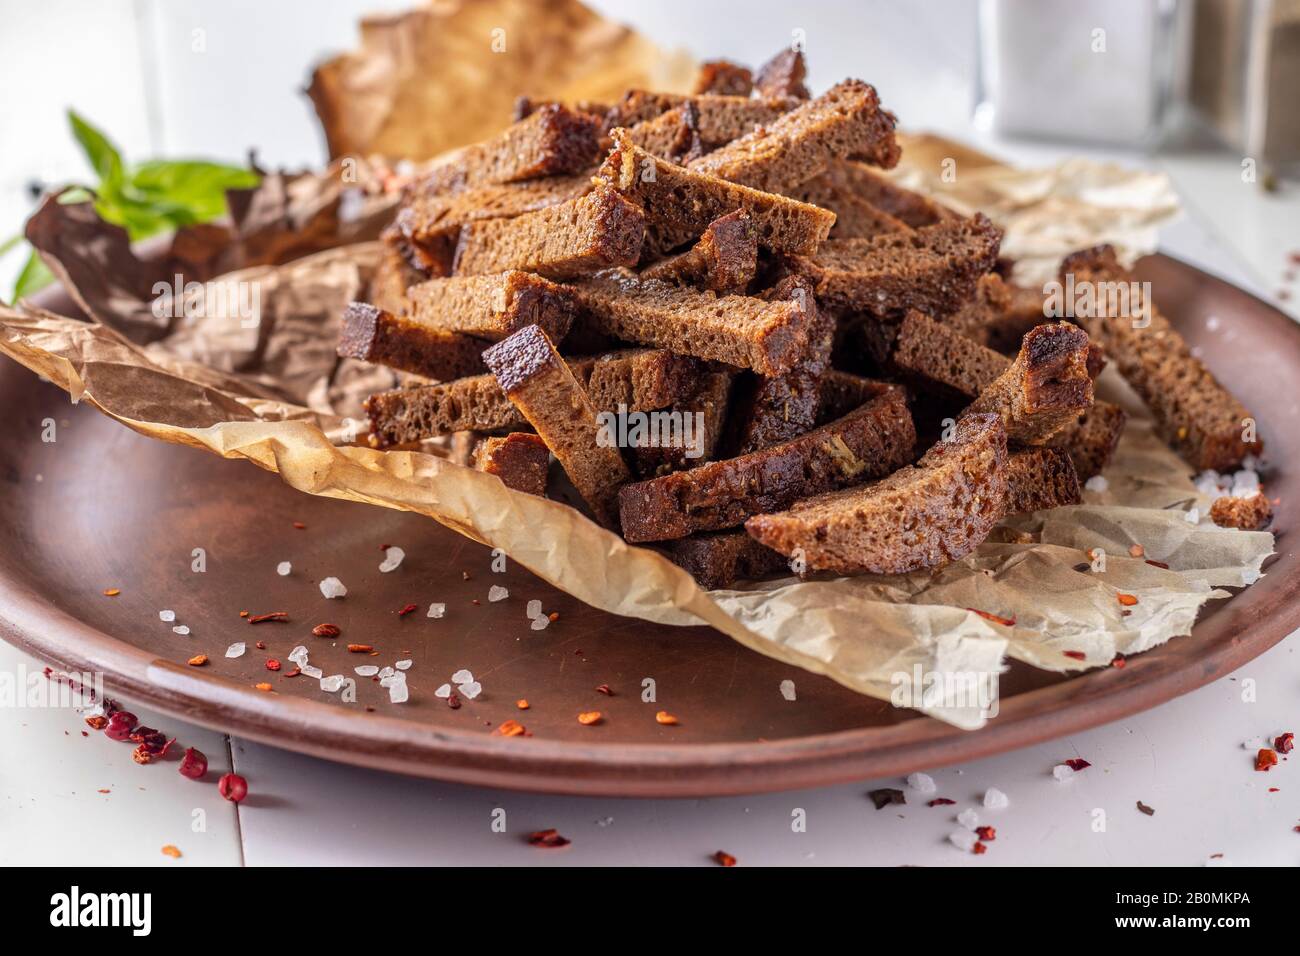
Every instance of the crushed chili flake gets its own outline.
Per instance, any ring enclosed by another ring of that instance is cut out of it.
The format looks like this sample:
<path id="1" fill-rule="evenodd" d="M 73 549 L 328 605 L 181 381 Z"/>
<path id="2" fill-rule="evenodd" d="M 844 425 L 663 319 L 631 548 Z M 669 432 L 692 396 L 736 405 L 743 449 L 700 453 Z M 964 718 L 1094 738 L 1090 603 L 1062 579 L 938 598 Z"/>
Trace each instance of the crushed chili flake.
<path id="1" fill-rule="evenodd" d="M 317 637 L 324 638 L 336 638 L 341 634 L 341 630 L 337 625 L 330 623 L 322 623 L 315 626 L 312 630 L 312 634 Z"/>
<path id="2" fill-rule="evenodd" d="M 985 611 L 969 607 L 965 609 L 989 621 L 1006 626 L 1015 626 L 1016 622 L 1015 618 L 1005 618 Z"/>
<path id="3" fill-rule="evenodd" d="M 1134 595 L 1122 592 L 1117 594 L 1117 598 L 1120 604 L 1124 606 L 1129 607 L 1136 605 L 1138 602 L 1138 598 Z"/>
<path id="4" fill-rule="evenodd" d="M 112 792 L 110 788 L 101 788 L 96 791 L 102 794 L 108 794 Z"/>
<path id="5" fill-rule="evenodd" d="M 161 849 L 162 854 L 175 859 L 181 858 L 182 853 L 176 846 L 168 844 L 163 846 Z"/>
<path id="6" fill-rule="evenodd" d="M 92 715 L 85 718 L 85 723 L 93 729 L 98 730 L 103 730 L 109 723 L 109 719 L 101 715 Z"/>
<path id="7" fill-rule="evenodd" d="M 559 620 L 560 616 L 559 612 L 555 611 L 547 615 L 548 619 L 553 623 Z"/>
<path id="8" fill-rule="evenodd" d="M 1166 570 L 1170 568 L 1169 564 L 1164 562 L 1147 559 L 1145 563 L 1149 565 L 1157 567 Z"/>
<path id="9" fill-rule="evenodd" d="M 528 841 L 530 845 L 545 848 L 559 848 L 570 845 L 571 841 L 559 834 L 556 829 L 552 828 L 533 832 L 529 836 Z"/>
<path id="10" fill-rule="evenodd" d="M 1272 787 L 1268 788 L 1268 793 L 1273 793 L 1280 792 L 1280 788 L 1276 787 Z"/>
<path id="11" fill-rule="evenodd" d="M 1063 761 L 1072 771 L 1079 772 L 1091 766 L 1090 762 L 1081 758 L 1071 758 Z"/>
<path id="12" fill-rule="evenodd" d="M 256 649 L 265 650 L 267 646 L 264 641 L 257 641 L 255 644 Z"/>
<path id="13" fill-rule="evenodd" d="M 586 726 L 594 725 L 602 721 L 602 714 L 600 711 L 580 712 L 577 718 L 579 723 Z"/>
<path id="14" fill-rule="evenodd" d="M 1274 747 L 1277 752 L 1283 754 L 1288 754 L 1294 749 L 1294 733 L 1290 732 L 1286 732 L 1275 738 Z"/>
<path id="15" fill-rule="evenodd" d="M 522 698 L 516 701 L 516 705 L 517 709 L 522 710 L 528 710 L 530 706 L 529 702 L 525 699 Z"/>
<path id="16" fill-rule="evenodd" d="M 500 724 L 493 732 L 493 735 L 507 737 L 520 736 L 524 735 L 526 728 L 518 720 L 509 719 Z"/>
<path id="17" fill-rule="evenodd" d="M 290 671 L 284 672 L 281 676 L 284 678 L 291 678 L 296 677 L 301 675 L 301 668 L 296 667 Z"/>
<path id="18" fill-rule="evenodd" d="M 991 842 L 996 840 L 996 828 L 988 825 L 975 828 L 975 832 L 982 841 Z"/>
<path id="19" fill-rule="evenodd" d="M 952 800 L 953 799 L 939 797 L 928 801 L 926 805 L 929 807 L 944 806 L 955 805 L 956 801 Z"/>
<path id="20" fill-rule="evenodd" d="M 1261 748 L 1258 752 L 1256 759 L 1255 766 L 1256 771 L 1260 771 L 1267 772 L 1278 763 L 1278 758 L 1276 752 L 1270 749 L 1265 748 Z"/>
<path id="21" fill-rule="evenodd" d="M 402 609 L 398 611 L 399 618 L 404 617 L 417 609 L 417 605 L 413 603 L 407 603 Z"/>
<path id="22" fill-rule="evenodd" d="M 261 682 L 253 685 L 255 689 L 264 692 L 269 692 L 273 689 L 271 683 Z"/>
<path id="23" fill-rule="evenodd" d="M 205 654 L 199 654 L 192 657 L 187 661 L 188 665 L 196 667 L 204 666 L 209 663 L 209 657 Z"/>
<path id="24" fill-rule="evenodd" d="M 372 645 L 364 644 L 347 644 L 347 650 L 352 653 L 371 653 L 374 649 Z"/>
<path id="25" fill-rule="evenodd" d="M 106 589 L 102 592 L 105 596 L 111 597 L 118 596 L 122 591 L 118 588 L 110 588 Z"/>
<path id="26" fill-rule="evenodd" d="M 269 622 L 287 623 L 289 620 L 288 612 L 284 611 L 277 611 L 248 617 L 248 623 L 255 624 Z"/>
<path id="27" fill-rule="evenodd" d="M 307 526 L 303 523 L 298 521 L 296 521 L 291 524 L 295 529 L 302 530 L 306 529 Z"/>
<path id="28" fill-rule="evenodd" d="M 597 692 L 607 696 L 613 696 L 614 693 L 608 684 L 600 684 L 595 689 Z"/>
<path id="29" fill-rule="evenodd" d="M 1079 651 L 1068 650 L 1062 652 L 1065 657 L 1077 660 L 1086 660 L 1086 653 Z"/>
<path id="30" fill-rule="evenodd" d="M 447 699 L 447 704 L 450 709 L 459 709 L 462 705 L 461 699 L 454 691 Z"/>
<path id="31" fill-rule="evenodd" d="M 249 612 L 246 610 L 241 610 L 238 615 L 242 618 L 246 618 L 249 616 Z"/>
<path id="32" fill-rule="evenodd" d="M 874 805 L 878 811 L 888 805 L 906 805 L 905 795 L 902 790 L 893 788 L 882 788 L 870 791 L 866 794 Z"/>
<path id="33" fill-rule="evenodd" d="M 276 672 L 281 670 L 281 663 L 277 659 L 271 658 L 266 661 L 265 666 L 268 671 Z"/>
<path id="34" fill-rule="evenodd" d="M 981 855 L 987 852 L 987 846 L 982 842 L 977 841 L 972 847 L 971 852 L 976 855 Z"/>
<path id="35" fill-rule="evenodd" d="M 734 867 L 737 862 L 736 858 L 732 855 L 721 850 L 717 850 L 711 857 L 718 865 L 725 867 Z"/>
<path id="36" fill-rule="evenodd" d="M 1145 815 L 1152 816 L 1155 814 L 1155 809 L 1147 805 L 1140 800 L 1136 801 L 1136 808 Z"/>
<path id="37" fill-rule="evenodd" d="M 1126 657 L 1122 654 L 1117 654 L 1112 660 L 1110 665 L 1114 668 L 1121 669 L 1125 667 L 1127 662 Z"/>
<path id="38" fill-rule="evenodd" d="M 1130 546 L 1129 551 L 1130 556 L 1137 558 L 1144 557 L 1145 553 L 1144 547 L 1140 544 L 1136 543 Z"/>
<path id="39" fill-rule="evenodd" d="M 679 723 L 678 719 L 670 713 L 665 711 L 660 711 L 656 713 L 656 722 L 662 725 L 673 726 Z"/>

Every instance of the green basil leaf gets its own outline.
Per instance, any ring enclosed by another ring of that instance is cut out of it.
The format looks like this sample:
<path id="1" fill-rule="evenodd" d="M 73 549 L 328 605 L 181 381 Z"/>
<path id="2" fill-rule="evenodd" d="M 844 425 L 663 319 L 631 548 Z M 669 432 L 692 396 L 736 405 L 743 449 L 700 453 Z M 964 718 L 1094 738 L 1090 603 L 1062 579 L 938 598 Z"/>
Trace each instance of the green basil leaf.
<path id="1" fill-rule="evenodd" d="M 103 183 L 111 183 L 120 180 L 122 171 L 122 162 L 120 153 L 104 134 L 90 124 L 73 110 L 69 110 L 67 115 L 75 138 L 81 147 L 92 167 Z"/>
<path id="2" fill-rule="evenodd" d="M 22 298 L 31 295 L 54 282 L 56 278 L 45 265 L 37 253 L 33 250 L 16 281 L 11 300 L 16 303 Z"/>

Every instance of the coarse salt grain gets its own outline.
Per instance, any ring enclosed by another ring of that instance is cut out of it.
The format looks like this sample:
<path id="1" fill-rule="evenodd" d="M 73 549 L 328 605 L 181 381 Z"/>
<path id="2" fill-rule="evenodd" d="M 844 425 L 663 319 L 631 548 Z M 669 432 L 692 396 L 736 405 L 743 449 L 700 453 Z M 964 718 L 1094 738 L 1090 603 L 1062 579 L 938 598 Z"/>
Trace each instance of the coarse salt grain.
<path id="1" fill-rule="evenodd" d="M 177 634 L 183 636 L 190 634 L 190 627 L 184 625 L 173 626 L 172 631 Z"/>
<path id="2" fill-rule="evenodd" d="M 304 663 L 300 665 L 301 673 L 305 676 L 310 678 L 319 679 L 323 676 L 323 671 L 315 666 Z"/>
<path id="3" fill-rule="evenodd" d="M 451 678 L 452 683 L 457 684 L 464 684 L 473 681 L 473 674 L 467 669 L 460 669 L 453 674 Z"/>
<path id="4" fill-rule="evenodd" d="M 444 617 L 446 609 L 445 603 L 431 603 L 426 617 L 438 619 Z"/>
<path id="5" fill-rule="evenodd" d="M 934 779 L 930 775 L 923 773 L 918 772 L 910 774 L 907 778 L 907 783 L 909 787 L 921 793 L 934 793 L 937 789 Z"/>
<path id="6" fill-rule="evenodd" d="M 502 586 L 493 585 L 489 588 L 488 595 L 489 602 L 497 602 L 506 599 L 509 595 L 508 589 Z"/>
<path id="7" fill-rule="evenodd" d="M 436 697 L 444 699 L 449 698 L 452 692 L 452 688 L 450 684 L 442 684 L 435 692 Z"/>
<path id="8" fill-rule="evenodd" d="M 527 618 L 532 619 L 541 615 L 542 607 L 542 601 L 535 599 L 528 601 L 526 608 L 526 614 Z"/>
<path id="9" fill-rule="evenodd" d="M 392 666 L 384 666 L 381 670 L 377 671 L 378 675 L 381 679 L 385 679 L 393 675 L 396 672 Z"/>
<path id="10" fill-rule="evenodd" d="M 309 657 L 309 651 L 304 645 L 298 645 L 287 655 L 287 659 L 292 662 L 301 665 L 307 661 Z"/>
<path id="11" fill-rule="evenodd" d="M 1200 518 L 1200 513 L 1199 508 L 1193 507 L 1186 512 L 1184 518 L 1190 524 L 1199 524 Z"/>
<path id="12" fill-rule="evenodd" d="M 1055 779 L 1059 781 L 1064 781 L 1069 779 L 1074 776 L 1075 772 L 1072 768 L 1065 764 L 1060 764 L 1053 767 L 1052 773 Z"/>
<path id="13" fill-rule="evenodd" d="M 161 610 L 159 613 L 159 619 L 163 622 L 171 623 L 175 620 L 176 616 L 174 611 L 170 610 Z"/>
<path id="14" fill-rule="evenodd" d="M 228 647 L 224 655 L 228 658 L 237 658 L 243 655 L 246 651 L 246 645 L 242 642 L 237 642 Z"/>
<path id="15" fill-rule="evenodd" d="M 413 661 L 409 659 L 406 659 L 395 662 L 394 666 L 397 670 L 402 671 L 409 670 L 413 663 Z"/>
<path id="16" fill-rule="evenodd" d="M 1104 492 L 1108 490 L 1109 485 L 1108 480 L 1102 475 L 1095 475 L 1087 479 L 1084 486 L 1086 490 L 1096 492 Z"/>
<path id="17" fill-rule="evenodd" d="M 970 852 L 978 840 L 978 836 L 972 831 L 968 829 L 960 829 L 952 831 L 947 837 L 950 843 L 959 849 L 965 852 Z"/>
<path id="18" fill-rule="evenodd" d="M 345 679 L 343 675 L 339 674 L 325 677 L 320 680 L 320 689 L 328 693 L 333 693 L 339 691 L 342 687 Z"/>
<path id="19" fill-rule="evenodd" d="M 380 572 L 387 573 L 396 570 L 401 564 L 405 556 L 404 550 L 396 546 L 391 546 L 386 549 L 384 558 L 379 567 Z"/>
<path id="20" fill-rule="evenodd" d="M 374 665 L 363 665 L 354 668 L 354 672 L 359 676 L 367 677 L 377 675 L 379 668 Z"/>
<path id="21" fill-rule="evenodd" d="M 974 830 L 979 823 L 979 816 L 973 808 L 967 808 L 957 815 L 957 822 L 968 830 Z"/>
<path id="22" fill-rule="evenodd" d="M 794 681 L 790 679 L 786 679 L 780 682 L 780 693 L 785 700 L 792 702 L 796 700 L 796 690 Z"/>
<path id="23" fill-rule="evenodd" d="M 549 625 L 550 621 L 549 617 L 543 614 L 539 615 L 531 619 L 530 628 L 535 631 L 545 630 Z"/>
<path id="24" fill-rule="evenodd" d="M 1218 316 L 1210 315 L 1205 319 L 1205 326 L 1208 331 L 1213 332 L 1219 329 L 1221 322 Z"/>
<path id="25" fill-rule="evenodd" d="M 409 689 L 404 679 L 389 686 L 389 697 L 390 703 L 397 704 L 404 703 L 409 700 Z"/>
<path id="26" fill-rule="evenodd" d="M 287 576 L 291 573 L 292 569 L 291 563 L 287 561 L 283 561 L 278 564 L 276 570 L 278 575 L 283 576 Z"/>
<path id="27" fill-rule="evenodd" d="M 321 581 L 319 586 L 322 594 L 326 599 L 333 599 L 345 597 L 348 591 L 339 578 L 331 576 L 326 578 Z"/>
<path id="28" fill-rule="evenodd" d="M 458 686 L 458 690 L 468 699 L 472 700 L 476 698 L 480 695 L 482 688 L 481 684 L 475 681 L 471 681 Z"/>
<path id="29" fill-rule="evenodd" d="M 992 809 L 999 809 L 1006 808 L 1009 804 L 1009 799 L 1005 793 L 995 788 L 989 788 L 984 795 L 984 807 Z"/>

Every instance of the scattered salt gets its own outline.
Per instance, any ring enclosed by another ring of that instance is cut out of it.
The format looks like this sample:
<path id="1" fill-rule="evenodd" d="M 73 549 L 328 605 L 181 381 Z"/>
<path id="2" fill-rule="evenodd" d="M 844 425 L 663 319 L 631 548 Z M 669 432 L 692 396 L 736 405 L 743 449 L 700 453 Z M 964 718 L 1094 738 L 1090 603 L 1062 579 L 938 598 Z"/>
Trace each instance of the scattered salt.
<path id="1" fill-rule="evenodd" d="M 287 655 L 287 659 L 292 662 L 300 665 L 305 664 L 309 657 L 309 651 L 304 645 L 298 645 Z"/>
<path id="2" fill-rule="evenodd" d="M 380 572 L 387 573 L 397 569 L 401 564 L 405 556 L 404 551 L 400 548 L 395 546 L 391 546 L 386 549 L 384 558 L 379 567 Z"/>
<path id="3" fill-rule="evenodd" d="M 367 677 L 377 675 L 379 668 L 374 665 L 363 665 L 355 668 L 354 671 L 358 676 Z"/>
<path id="4" fill-rule="evenodd" d="M 432 603 L 429 607 L 427 617 L 436 619 L 444 617 L 446 609 L 445 603 Z"/>
<path id="5" fill-rule="evenodd" d="M 1199 508 L 1193 507 L 1186 512 L 1184 516 L 1186 521 L 1190 524 L 1199 524 L 1200 518 L 1200 513 Z"/>
<path id="6" fill-rule="evenodd" d="M 1108 480 L 1101 474 L 1090 477 L 1085 483 L 1085 489 L 1089 491 L 1098 492 L 1104 492 L 1108 490 L 1109 485 Z"/>
<path id="7" fill-rule="evenodd" d="M 382 680 L 392 676 L 395 672 L 394 668 L 390 666 L 384 666 L 382 669 L 377 671 L 378 675 Z"/>
<path id="8" fill-rule="evenodd" d="M 173 626 L 172 631 L 178 635 L 185 636 L 190 634 L 190 627 L 184 625 Z"/>
<path id="9" fill-rule="evenodd" d="M 907 783 L 909 787 L 921 793 L 934 793 L 937 789 L 934 779 L 930 775 L 923 773 L 918 772 L 910 774 L 907 778 Z"/>
<path id="10" fill-rule="evenodd" d="M 468 699 L 472 700 L 476 698 L 480 695 L 482 689 L 481 684 L 475 681 L 471 681 L 458 686 L 458 690 Z"/>
<path id="11" fill-rule="evenodd" d="M 1055 779 L 1059 781 L 1064 781 L 1069 779 L 1074 776 L 1075 772 L 1071 767 L 1065 764 L 1059 764 L 1053 768 L 1052 773 Z"/>
<path id="12" fill-rule="evenodd" d="M 978 840 L 978 836 L 969 829 L 959 829 L 951 832 L 948 836 L 949 842 L 959 849 L 966 852 L 970 852 Z"/>
<path id="13" fill-rule="evenodd" d="M 796 688 L 793 680 L 789 679 L 785 679 L 780 684 L 780 692 L 783 698 L 787 701 L 796 701 Z"/>
<path id="14" fill-rule="evenodd" d="M 488 594 L 488 598 L 489 602 L 497 602 L 503 600 L 509 596 L 509 592 L 507 588 L 493 584 L 489 589 Z"/>
<path id="15" fill-rule="evenodd" d="M 549 625 L 550 621 L 549 617 L 545 615 L 539 615 L 531 619 L 530 628 L 533 630 L 538 631 L 546 629 Z"/>
<path id="16" fill-rule="evenodd" d="M 320 681 L 320 689 L 328 693 L 333 693 L 338 691 L 342 688 L 344 681 L 344 676 L 340 674 L 322 678 Z"/>
<path id="17" fill-rule="evenodd" d="M 467 669 L 460 669 L 453 674 L 451 678 L 452 683 L 457 684 L 463 684 L 472 682 L 474 678 L 472 673 Z"/>
<path id="18" fill-rule="evenodd" d="M 984 807 L 992 809 L 1001 809 L 1006 808 L 1009 804 L 1009 799 L 1005 793 L 995 788 L 989 788 L 984 795 Z"/>
<path id="19" fill-rule="evenodd" d="M 542 607 L 542 601 L 535 599 L 528 601 L 526 608 L 526 615 L 528 619 L 533 619 L 541 615 Z"/>
<path id="20" fill-rule="evenodd" d="M 323 671 L 319 668 L 313 665 L 305 664 L 300 664 L 301 673 L 305 676 L 311 678 L 320 679 L 323 675 Z"/>
<path id="21" fill-rule="evenodd" d="M 161 610 L 159 613 L 159 618 L 161 621 L 169 623 L 174 621 L 176 616 L 174 611 L 170 610 Z"/>
<path id="22" fill-rule="evenodd" d="M 957 822 L 968 830 L 974 830 L 979 823 L 979 816 L 973 808 L 967 808 L 957 815 Z"/>
<path id="23" fill-rule="evenodd" d="M 394 665 L 399 671 L 409 670 L 413 663 L 413 661 L 409 659 L 396 661 Z"/>
<path id="24" fill-rule="evenodd" d="M 1208 331 L 1213 332 L 1219 329 L 1221 321 L 1217 316 L 1211 315 L 1205 319 L 1205 326 Z"/>
<path id="25" fill-rule="evenodd" d="M 1233 474 L 1231 493 L 1233 497 L 1242 498 L 1252 497 L 1260 491 L 1258 474 L 1251 470 L 1243 469 Z"/>
<path id="26" fill-rule="evenodd" d="M 404 703 L 409 700 L 409 689 L 405 680 L 393 683 L 389 688 L 389 695 L 390 703 L 397 704 Z"/>
<path id="27" fill-rule="evenodd" d="M 444 699 L 449 698 L 452 692 L 452 688 L 450 684 L 442 684 L 435 692 L 436 697 Z"/>
<path id="28" fill-rule="evenodd" d="M 327 599 L 344 598 L 348 592 L 347 589 L 343 584 L 339 578 L 330 576 L 321 581 L 319 586 L 322 594 Z"/>
<path id="29" fill-rule="evenodd" d="M 242 642 L 238 642 L 230 645 L 227 649 L 225 655 L 228 658 L 237 658 L 243 655 L 246 651 L 246 645 Z"/>
<path id="30" fill-rule="evenodd" d="M 283 561 L 278 564 L 276 570 L 278 575 L 283 576 L 287 576 L 291 573 L 292 569 L 291 563 L 287 561 Z"/>

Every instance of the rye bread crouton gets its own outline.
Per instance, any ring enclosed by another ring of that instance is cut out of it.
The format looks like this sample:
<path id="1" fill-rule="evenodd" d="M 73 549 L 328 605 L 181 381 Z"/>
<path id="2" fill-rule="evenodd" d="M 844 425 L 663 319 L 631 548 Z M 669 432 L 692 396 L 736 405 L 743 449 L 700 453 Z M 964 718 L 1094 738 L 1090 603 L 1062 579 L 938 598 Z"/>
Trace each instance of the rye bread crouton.
<path id="1" fill-rule="evenodd" d="M 1014 515 L 1076 504 L 1081 500 L 1079 479 L 1070 456 L 1064 449 L 1041 447 L 1008 453 L 1006 465 L 1007 495 L 1006 515 Z"/>
<path id="2" fill-rule="evenodd" d="M 692 285 L 723 294 L 742 292 L 755 277 L 758 263 L 757 233 L 748 214 L 739 209 L 710 223 L 701 237 L 689 250 L 661 260 L 641 270 L 639 274 L 642 278 L 655 279 L 679 285 Z"/>
<path id="3" fill-rule="evenodd" d="M 698 69 L 693 93 L 749 97 L 753 89 L 753 75 L 749 68 L 721 59 L 703 62 Z"/>
<path id="4" fill-rule="evenodd" d="M 1269 501 L 1261 491 L 1249 497 L 1222 496 L 1216 499 L 1211 506 L 1210 517 L 1214 524 L 1220 527 L 1228 527 L 1251 531 L 1263 530 L 1272 518 L 1272 510 Z"/>
<path id="5" fill-rule="evenodd" d="M 545 497 L 550 451 L 541 437 L 534 433 L 513 432 L 504 436 L 488 436 L 478 443 L 473 452 L 473 467 L 500 478 L 508 488 Z"/>
<path id="6" fill-rule="evenodd" d="M 566 288 L 534 274 L 513 270 L 494 275 L 462 276 L 433 279 L 408 288 L 406 314 L 409 319 L 427 327 L 497 341 L 528 325 L 539 325 L 554 342 L 563 339 L 571 325 L 575 308 Z"/>
<path id="7" fill-rule="evenodd" d="M 671 542 L 667 549 L 669 559 L 690 573 L 703 590 L 714 590 L 731 587 L 736 581 L 758 578 L 787 567 L 787 559 L 779 553 L 762 545 L 743 531 L 725 531 L 697 534 Z"/>
<path id="8" fill-rule="evenodd" d="M 345 309 L 337 349 L 339 355 L 379 364 L 435 379 L 447 380 L 480 373 L 485 369 L 481 356 L 487 342 L 465 335 L 431 328 L 403 316 L 399 316 L 365 303 L 352 302 Z"/>
<path id="9" fill-rule="evenodd" d="M 809 92 L 804 82 L 806 78 L 806 64 L 801 50 L 791 46 L 780 51 L 760 67 L 754 79 L 754 87 L 760 96 L 775 97 L 792 97 L 806 100 L 809 96 Z"/>

